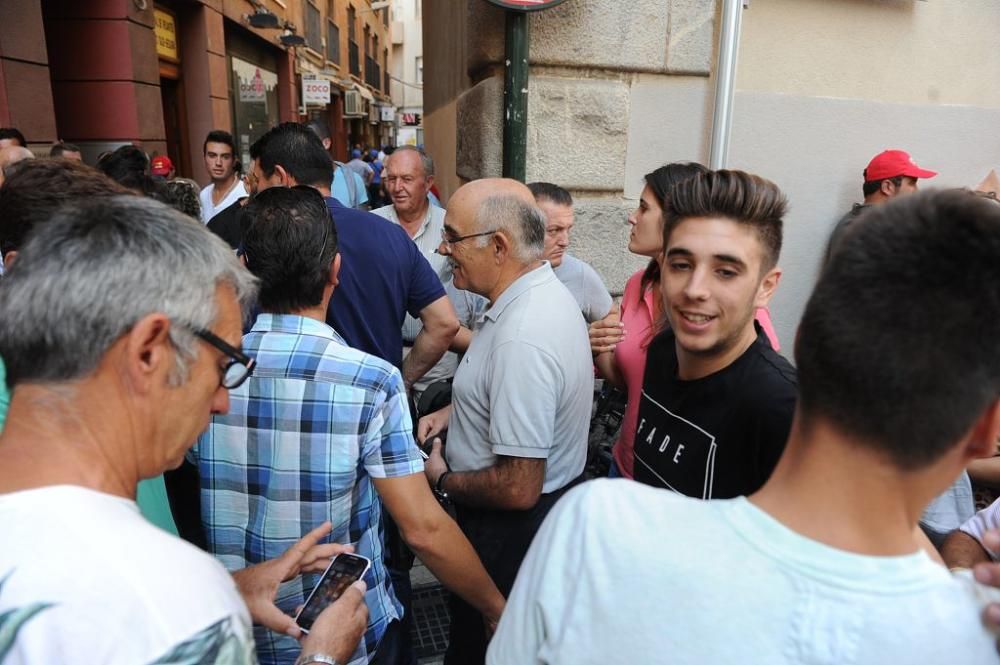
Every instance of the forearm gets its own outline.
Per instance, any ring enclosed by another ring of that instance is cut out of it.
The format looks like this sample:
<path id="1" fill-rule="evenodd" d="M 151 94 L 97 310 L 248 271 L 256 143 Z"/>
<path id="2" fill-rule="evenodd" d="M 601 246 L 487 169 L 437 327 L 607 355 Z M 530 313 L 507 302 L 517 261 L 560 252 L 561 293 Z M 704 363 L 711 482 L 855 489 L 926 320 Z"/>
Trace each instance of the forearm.
<path id="1" fill-rule="evenodd" d="M 441 487 L 453 501 L 467 506 L 503 510 L 527 510 L 534 506 L 541 493 L 541 485 L 534 487 L 525 487 L 525 483 L 517 481 L 504 472 L 498 464 L 480 470 L 459 472 L 450 472 Z"/>
<path id="2" fill-rule="evenodd" d="M 985 485 L 994 488 L 1000 488 L 1000 457 L 995 456 L 972 461 L 967 468 L 971 480 L 975 483 L 981 485 Z"/>
<path id="3" fill-rule="evenodd" d="M 603 352 L 594 357 L 594 363 L 602 377 L 617 387 L 623 389 L 625 388 L 624 378 L 621 373 L 615 361 L 613 352 Z"/>
<path id="4" fill-rule="evenodd" d="M 412 348 L 403 361 L 402 373 L 405 384 L 408 388 L 425 375 L 441 358 L 448 349 L 452 337 L 446 333 L 434 333 L 425 328 L 417 335 Z"/>
<path id="5" fill-rule="evenodd" d="M 420 559 L 442 584 L 490 619 L 497 620 L 504 606 L 504 600 L 493 581 L 489 576 L 471 545 L 457 525 L 435 502 L 436 513 L 432 515 L 430 527 L 423 535 L 406 539 Z"/>
<path id="6" fill-rule="evenodd" d="M 949 535 L 942 546 L 941 553 L 946 565 L 950 568 L 970 568 L 978 563 L 989 562 L 990 558 L 987 552 L 977 540 L 963 531 L 957 530 Z"/>
<path id="7" fill-rule="evenodd" d="M 456 353 L 465 353 L 472 339 L 473 334 L 471 330 L 465 326 L 461 326 L 458 332 L 452 342 L 449 350 Z"/>

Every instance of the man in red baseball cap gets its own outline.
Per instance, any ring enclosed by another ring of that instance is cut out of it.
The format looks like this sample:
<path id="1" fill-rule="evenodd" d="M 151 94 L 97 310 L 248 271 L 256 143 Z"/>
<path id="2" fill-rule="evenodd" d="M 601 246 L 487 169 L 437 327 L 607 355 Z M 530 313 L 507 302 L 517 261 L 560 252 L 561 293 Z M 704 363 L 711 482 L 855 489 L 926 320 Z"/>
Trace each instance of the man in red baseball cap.
<path id="1" fill-rule="evenodd" d="M 175 170 L 171 160 L 168 156 L 157 156 L 152 158 L 150 165 L 151 176 L 162 178 L 169 180 L 173 178 L 175 174 Z"/>
<path id="2" fill-rule="evenodd" d="M 937 172 L 924 169 L 915 164 L 907 151 L 891 149 L 880 153 L 873 158 L 863 172 L 864 180 L 863 186 L 864 202 L 854 204 L 851 210 L 839 220 L 832 233 L 827 248 L 825 262 L 829 260 L 831 253 L 839 243 L 845 231 L 856 218 L 868 207 L 884 203 L 897 196 L 917 191 L 917 180 L 935 177 Z"/>

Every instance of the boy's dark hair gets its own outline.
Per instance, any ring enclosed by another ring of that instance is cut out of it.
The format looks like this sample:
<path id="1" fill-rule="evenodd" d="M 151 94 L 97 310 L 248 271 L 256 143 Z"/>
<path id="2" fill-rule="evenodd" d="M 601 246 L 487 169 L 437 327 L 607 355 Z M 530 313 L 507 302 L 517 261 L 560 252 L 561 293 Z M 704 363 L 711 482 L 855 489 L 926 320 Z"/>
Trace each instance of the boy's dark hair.
<path id="1" fill-rule="evenodd" d="M 288 313 L 319 305 L 329 277 L 331 266 L 338 249 L 336 229 L 324 199 L 315 188 L 306 186 L 273 187 L 258 193 L 243 209 L 243 247 L 247 267 L 260 280 L 259 303 L 265 312 Z"/>
<path id="2" fill-rule="evenodd" d="M 58 141 L 52 145 L 49 152 L 49 156 L 54 158 L 62 156 L 65 152 L 75 152 L 80 153 L 81 151 L 79 147 L 73 144 L 61 141 Z"/>
<path id="3" fill-rule="evenodd" d="M 865 181 L 863 184 L 863 194 L 865 198 L 880 190 L 882 182 L 887 180 L 893 183 L 897 188 L 900 187 L 903 181 L 903 176 L 897 176 L 893 177 L 870 181 Z"/>
<path id="4" fill-rule="evenodd" d="M 762 274 L 774 267 L 777 263 L 782 244 L 783 217 L 787 207 L 787 199 L 773 182 L 752 174 L 733 170 L 706 171 L 674 185 L 665 201 L 664 214 L 664 248 L 666 249 L 672 231 L 685 219 L 697 217 L 721 217 L 743 225 L 748 225 L 755 230 L 763 248 Z"/>
<path id="5" fill-rule="evenodd" d="M 30 159 L 11 173 L 0 190 L 0 254 L 19 250 L 29 232 L 38 224 L 50 220 L 58 209 L 65 205 L 92 199 L 133 193 L 97 170 L 78 162 L 60 159 Z"/>
<path id="6" fill-rule="evenodd" d="M 251 149 L 251 154 L 258 153 L 257 163 L 265 177 L 271 177 L 277 165 L 281 165 L 285 171 L 301 185 L 329 187 L 333 179 L 333 162 L 316 133 L 303 124 L 285 121 L 270 130 L 259 139 Z"/>
<path id="7" fill-rule="evenodd" d="M 11 127 L 0 128 L 0 140 L 5 139 L 14 139 L 18 141 L 20 146 L 27 147 L 27 142 L 23 134 L 18 129 Z"/>
<path id="8" fill-rule="evenodd" d="M 807 428 L 818 418 L 853 438 L 859 445 L 882 452 L 899 469 L 914 470 L 933 464 L 966 433 L 1000 393 L 1000 206 L 959 191 L 929 191 L 900 198 L 873 208 L 856 220 L 821 275 L 800 324 L 796 347 L 802 426 Z"/>
<path id="9" fill-rule="evenodd" d="M 226 144 L 232 151 L 235 160 L 237 158 L 235 144 L 232 134 L 223 130 L 212 130 L 207 135 L 203 145 L 203 155 L 207 150 L 207 145 L 211 142 Z"/>
<path id="10" fill-rule="evenodd" d="M 572 197 L 566 189 L 552 183 L 544 182 L 534 182 L 526 185 L 531 191 L 536 201 L 546 200 L 550 201 L 555 205 L 571 207 L 573 203 Z"/>

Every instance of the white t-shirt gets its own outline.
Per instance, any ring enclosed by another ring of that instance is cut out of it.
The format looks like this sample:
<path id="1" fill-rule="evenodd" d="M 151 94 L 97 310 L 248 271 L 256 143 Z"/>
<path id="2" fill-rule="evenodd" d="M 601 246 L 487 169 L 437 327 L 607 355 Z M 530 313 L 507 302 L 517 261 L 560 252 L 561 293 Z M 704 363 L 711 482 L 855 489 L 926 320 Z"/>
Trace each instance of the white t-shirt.
<path id="1" fill-rule="evenodd" d="M 14 639 L 3 665 L 50 663 L 111 664 L 132 665 L 157 662 L 213 662 L 229 664 L 256 663 L 250 616 L 230 576 L 214 558 L 145 521 L 133 501 L 75 486 L 55 486 L 0 495 L 0 638 L 6 629 L 13 629 Z"/>
<path id="2" fill-rule="evenodd" d="M 971 536 L 982 545 L 983 536 L 987 530 L 1000 528 L 1000 499 L 998 499 L 982 510 L 977 512 L 960 526 L 960 530 Z M 984 546 L 984 549 L 989 555 L 993 561 L 1000 561 L 1000 553 L 992 551 Z"/>
<path id="3" fill-rule="evenodd" d="M 211 183 L 201 190 L 200 196 L 201 208 L 201 220 L 206 224 L 217 214 L 248 194 L 241 179 L 237 178 L 235 184 L 217 206 L 212 203 L 215 184 Z"/>
<path id="4" fill-rule="evenodd" d="M 609 313 L 613 303 L 609 291 L 596 271 L 587 263 L 565 252 L 561 264 L 553 269 L 554 273 L 567 288 L 578 303 L 585 319 L 589 323 L 602 319 Z"/>
<path id="5" fill-rule="evenodd" d="M 986 665 L 998 662 L 993 638 L 980 622 L 982 602 L 969 579 L 956 579 L 921 552 L 906 556 L 874 557 L 839 551 L 791 531 L 745 499 L 702 501 L 625 480 L 597 480 L 569 492 L 552 510 L 536 537 L 520 570 L 487 657 L 489 665 L 616 663 L 883 665 L 890 663 Z"/>

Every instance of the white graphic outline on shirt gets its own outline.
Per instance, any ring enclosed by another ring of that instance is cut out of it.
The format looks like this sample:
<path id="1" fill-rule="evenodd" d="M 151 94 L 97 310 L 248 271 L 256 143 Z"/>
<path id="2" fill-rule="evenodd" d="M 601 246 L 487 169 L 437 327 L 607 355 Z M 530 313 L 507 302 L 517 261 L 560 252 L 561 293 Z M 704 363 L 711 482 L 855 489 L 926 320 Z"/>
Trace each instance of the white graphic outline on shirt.
<path id="1" fill-rule="evenodd" d="M 702 433 L 709 439 L 709 452 L 707 456 L 702 499 L 710 499 L 714 480 L 714 466 L 716 451 L 718 447 L 715 436 L 691 421 L 675 413 L 661 404 L 650 396 L 644 389 L 641 395 L 669 415 L 683 422 Z M 634 460 L 640 463 L 663 483 L 667 487 L 673 491 L 681 493 L 675 488 L 654 469 L 637 455 L 634 455 Z M 637 432 L 641 429 L 637 427 Z"/>

